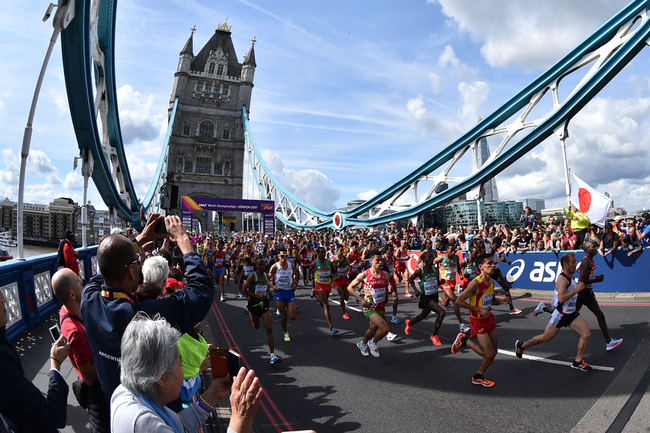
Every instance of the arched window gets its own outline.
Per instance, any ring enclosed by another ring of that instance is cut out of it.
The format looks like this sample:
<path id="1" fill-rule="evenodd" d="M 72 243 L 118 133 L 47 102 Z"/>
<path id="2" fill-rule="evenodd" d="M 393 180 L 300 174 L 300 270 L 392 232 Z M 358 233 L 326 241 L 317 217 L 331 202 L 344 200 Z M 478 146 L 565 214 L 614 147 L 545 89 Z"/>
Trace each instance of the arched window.
<path id="1" fill-rule="evenodd" d="M 209 121 L 204 121 L 200 124 L 199 135 L 201 137 L 213 138 L 214 127 L 213 123 Z"/>
<path id="2" fill-rule="evenodd" d="M 215 70 L 215 65 L 216 67 L 215 63 L 210 63 L 209 65 L 209 69 L 208 73 L 211 74 L 213 74 Z"/>
<path id="3" fill-rule="evenodd" d="M 224 140 L 229 140 L 230 138 L 230 133 L 229 129 L 225 128 L 223 129 L 222 138 Z"/>
<path id="4" fill-rule="evenodd" d="M 214 164 L 214 174 L 218 176 L 223 176 L 223 163 L 219 162 L 218 162 Z"/>
<path id="5" fill-rule="evenodd" d="M 217 75 L 220 76 L 223 74 L 224 66 L 220 64 L 221 65 L 218 65 L 217 71 Z"/>

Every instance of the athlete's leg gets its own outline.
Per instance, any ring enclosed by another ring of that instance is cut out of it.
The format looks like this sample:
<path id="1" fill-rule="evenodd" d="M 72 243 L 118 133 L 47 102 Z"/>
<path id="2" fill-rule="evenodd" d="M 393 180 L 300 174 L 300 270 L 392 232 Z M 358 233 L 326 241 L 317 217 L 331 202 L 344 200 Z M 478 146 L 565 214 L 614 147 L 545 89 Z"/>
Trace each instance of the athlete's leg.
<path id="1" fill-rule="evenodd" d="M 436 302 L 431 301 L 426 305 L 429 309 L 437 314 L 437 318 L 435 323 L 433 335 L 438 335 L 439 330 L 442 323 L 444 319 L 446 314 L 443 308 Z"/>
<path id="2" fill-rule="evenodd" d="M 477 334 L 477 338 L 480 345 L 475 344 L 470 340 L 468 340 L 468 346 L 478 354 L 484 358 L 478 371 L 482 375 L 492 363 L 497 352 L 496 337 L 496 328 L 486 334 Z"/>
<path id="3" fill-rule="evenodd" d="M 593 312 L 596 317 L 598 321 L 599 326 L 607 343 L 609 343 L 611 339 L 609 333 L 607 324 L 603 312 L 602 312 L 596 299 L 595 298 L 589 303 L 585 305 Z"/>
<path id="4" fill-rule="evenodd" d="M 373 338 L 376 333 L 378 329 L 377 325 L 371 320 L 370 319 L 370 324 L 369 329 L 365 332 L 364 337 L 362 340 L 363 344 L 367 344 L 369 340 Z"/>
<path id="5" fill-rule="evenodd" d="M 272 321 L 271 316 L 269 311 L 267 310 L 262 316 L 262 318 L 264 325 L 266 331 L 269 348 L 270 353 L 274 353 L 274 340 L 272 330 Z"/>
<path id="6" fill-rule="evenodd" d="M 223 299 L 225 291 L 224 284 L 224 277 L 225 271 L 223 272 L 218 274 L 219 283 L 220 287 L 221 298 Z"/>
<path id="7" fill-rule="evenodd" d="M 538 335 L 527 341 L 522 343 L 521 348 L 522 350 L 536 345 L 548 342 L 556 336 L 560 329 L 553 325 L 554 324 L 549 323 L 546 327 L 543 334 Z"/>
<path id="8" fill-rule="evenodd" d="M 454 293 L 453 289 L 445 287 L 444 289 L 445 297 L 446 298 L 447 298 L 453 302 L 453 309 L 456 316 L 459 324 L 463 324 L 461 316 L 459 307 L 457 306 L 455 302 L 457 298 L 456 294 Z"/>
<path id="9" fill-rule="evenodd" d="M 349 295 L 349 291 L 348 291 L 341 286 L 335 286 L 335 287 L 339 295 L 340 301 L 340 305 L 344 316 L 346 313 L 346 303 L 347 299 L 346 299 Z"/>
<path id="10" fill-rule="evenodd" d="M 324 292 L 317 292 L 315 295 L 317 298 L 320 304 L 323 308 L 325 316 L 326 319 L 330 328 L 334 325 L 332 325 L 330 310 L 329 309 L 328 295 Z"/>
<path id="11" fill-rule="evenodd" d="M 253 324 L 254 329 L 259 329 L 259 321 L 260 317 L 254 314 L 249 314 L 249 315 L 251 322 L 252 326 Z"/>
<path id="12" fill-rule="evenodd" d="M 392 314 L 394 318 L 395 316 L 396 318 L 399 301 L 396 284 L 394 287 L 393 285 L 391 290 L 392 302 Z"/>
<path id="13" fill-rule="evenodd" d="M 510 287 L 506 280 L 505 279 L 502 274 L 501 274 L 497 280 L 499 284 L 503 289 L 506 295 L 506 296 L 510 298 L 510 302 L 509 304 L 510 310 L 514 310 L 515 308 L 513 304 L 512 299 L 510 292 Z"/>
<path id="14" fill-rule="evenodd" d="M 580 339 L 578 344 L 578 348 L 576 356 L 575 361 L 579 362 L 583 360 L 583 356 L 587 346 L 590 336 L 590 331 L 589 326 L 586 320 L 581 316 L 577 316 L 571 323 L 569 327 L 580 335 Z"/>
<path id="15" fill-rule="evenodd" d="M 282 328 L 285 333 L 287 332 L 287 317 L 286 304 L 283 302 L 276 301 L 276 305 L 278 312 L 279 310 L 281 315 L 280 319 Z"/>
<path id="16" fill-rule="evenodd" d="M 370 316 L 371 327 L 373 323 L 377 330 L 374 333 L 373 342 L 376 344 L 389 333 L 389 327 L 386 321 L 379 313 L 375 313 Z"/>
<path id="17" fill-rule="evenodd" d="M 288 317 L 293 321 L 296 320 L 297 315 L 296 308 L 297 308 L 295 302 L 294 300 L 294 302 L 290 302 L 287 306 Z"/>

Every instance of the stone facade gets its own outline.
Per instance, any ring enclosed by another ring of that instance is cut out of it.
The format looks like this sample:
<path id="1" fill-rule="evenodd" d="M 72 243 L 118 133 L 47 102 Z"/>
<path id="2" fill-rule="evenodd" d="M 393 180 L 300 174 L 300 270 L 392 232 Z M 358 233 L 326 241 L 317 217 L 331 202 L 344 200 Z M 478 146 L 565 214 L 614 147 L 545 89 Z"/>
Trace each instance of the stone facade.
<path id="1" fill-rule="evenodd" d="M 23 232 L 25 240 L 50 241 L 55 241 L 64 237 L 65 230 L 71 230 L 81 237 L 80 227 L 78 223 L 78 216 L 80 213 L 80 207 L 72 199 L 60 197 L 53 200 L 49 205 L 25 203 L 23 205 Z M 17 234 L 17 203 L 6 199 L 1 203 L 0 210 L 0 219 L 3 229 L 7 229 L 11 230 L 13 236 Z"/>
<path id="2" fill-rule="evenodd" d="M 241 115 L 243 107 L 249 112 L 255 67 L 254 40 L 249 52 L 244 56 L 243 63 L 239 63 L 231 38 L 230 26 L 222 24 L 195 57 L 193 53 L 193 31 L 180 54 L 169 106 L 170 117 L 176 96 L 179 100 L 170 141 L 167 170 L 167 179 L 179 187 L 177 202 L 169 214 L 180 214 L 181 196 L 193 196 L 232 198 L 242 198 L 243 186 L 243 172 L 245 143 Z M 208 216 L 194 215 L 203 222 L 204 230 L 213 230 L 213 219 L 208 211 Z"/>

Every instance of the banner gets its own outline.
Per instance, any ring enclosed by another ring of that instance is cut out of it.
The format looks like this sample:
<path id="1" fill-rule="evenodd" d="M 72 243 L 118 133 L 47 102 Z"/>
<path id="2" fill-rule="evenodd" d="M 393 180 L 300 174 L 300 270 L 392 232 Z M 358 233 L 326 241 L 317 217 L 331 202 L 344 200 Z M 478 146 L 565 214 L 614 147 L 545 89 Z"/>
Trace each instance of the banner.
<path id="1" fill-rule="evenodd" d="M 607 217 L 608 212 L 611 206 L 611 199 L 601 194 L 571 172 L 571 201 L 583 214 L 589 218 L 590 222 L 600 227 L 604 227 Z"/>
<path id="2" fill-rule="evenodd" d="M 241 212 L 262 213 L 264 217 L 264 227 L 260 228 L 263 234 L 267 234 L 272 236 L 275 231 L 275 214 L 274 210 L 275 206 L 273 201 L 236 199 L 201 197 L 182 196 L 181 220 L 184 227 L 191 228 L 192 224 L 192 211 L 196 210 L 207 211 Z"/>

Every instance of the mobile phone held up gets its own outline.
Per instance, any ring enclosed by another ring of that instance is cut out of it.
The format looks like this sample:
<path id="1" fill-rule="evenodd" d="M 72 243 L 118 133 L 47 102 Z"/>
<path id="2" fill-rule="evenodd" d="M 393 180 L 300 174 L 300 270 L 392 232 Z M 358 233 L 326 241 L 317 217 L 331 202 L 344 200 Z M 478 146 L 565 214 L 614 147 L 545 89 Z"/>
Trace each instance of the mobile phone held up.
<path id="1" fill-rule="evenodd" d="M 229 374 L 231 382 L 237 375 L 241 367 L 241 356 L 235 351 L 225 348 L 210 348 L 210 354 L 212 377 L 215 378 L 223 377 Z"/>
<path id="2" fill-rule="evenodd" d="M 165 218 L 161 218 L 156 224 L 154 230 L 156 234 L 168 234 L 165 222 Z"/>
<path id="3" fill-rule="evenodd" d="M 56 342 L 60 337 L 61 336 L 59 327 L 58 325 L 54 325 L 48 329 L 51 335 L 54 342 Z M 67 343 L 67 341 L 64 337 L 64 343 Z"/>

